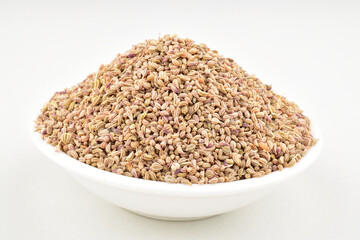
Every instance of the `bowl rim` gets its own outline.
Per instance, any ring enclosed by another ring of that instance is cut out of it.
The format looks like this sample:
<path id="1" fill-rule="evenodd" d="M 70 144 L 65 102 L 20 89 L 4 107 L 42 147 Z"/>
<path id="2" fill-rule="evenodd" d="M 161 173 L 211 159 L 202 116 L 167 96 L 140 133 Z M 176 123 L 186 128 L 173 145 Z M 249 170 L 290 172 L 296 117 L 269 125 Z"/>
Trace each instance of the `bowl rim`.
<path id="1" fill-rule="evenodd" d="M 296 163 L 293 167 L 285 168 L 281 171 L 276 171 L 261 177 L 240 180 L 231 182 L 211 184 L 198 184 L 188 185 L 176 183 L 169 183 L 130 177 L 102 170 L 74 159 L 63 152 L 56 152 L 54 147 L 44 141 L 39 133 L 34 131 L 34 117 L 32 117 L 30 127 L 30 136 L 33 142 L 41 152 L 55 163 L 68 171 L 75 177 L 79 176 L 87 179 L 91 181 L 108 185 L 128 191 L 135 192 L 139 192 L 156 195 L 190 197 L 203 196 L 216 196 L 233 195 L 238 193 L 255 191 L 258 189 L 268 187 L 298 174 L 306 169 L 318 158 L 323 146 L 323 139 L 319 129 L 312 121 L 311 125 L 311 131 L 314 138 L 318 139 L 317 144 L 312 147 L 299 162 Z"/>

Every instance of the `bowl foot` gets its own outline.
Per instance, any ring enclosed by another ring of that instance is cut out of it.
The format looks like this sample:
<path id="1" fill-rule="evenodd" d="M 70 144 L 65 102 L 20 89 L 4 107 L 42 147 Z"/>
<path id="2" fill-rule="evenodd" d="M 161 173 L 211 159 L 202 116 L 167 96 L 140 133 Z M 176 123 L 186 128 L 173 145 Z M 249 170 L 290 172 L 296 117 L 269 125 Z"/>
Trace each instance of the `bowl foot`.
<path id="1" fill-rule="evenodd" d="M 203 216 L 199 217 L 168 217 L 164 216 L 150 215 L 134 211 L 128 210 L 128 211 L 140 216 L 145 217 L 152 219 L 164 221 L 191 221 L 204 219 L 213 217 L 218 215 Z"/>

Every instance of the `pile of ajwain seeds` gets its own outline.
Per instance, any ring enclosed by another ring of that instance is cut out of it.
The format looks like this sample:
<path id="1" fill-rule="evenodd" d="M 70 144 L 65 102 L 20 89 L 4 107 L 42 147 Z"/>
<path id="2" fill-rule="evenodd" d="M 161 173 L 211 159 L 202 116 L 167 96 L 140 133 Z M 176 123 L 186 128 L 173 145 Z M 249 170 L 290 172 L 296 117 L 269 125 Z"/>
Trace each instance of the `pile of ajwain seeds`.
<path id="1" fill-rule="evenodd" d="M 100 169 L 131 177 L 171 183 L 196 184 L 221 183 L 262 176 L 295 165 L 317 141 L 311 136 L 310 122 L 297 105 L 274 93 L 269 85 L 264 84 L 254 76 L 248 74 L 231 59 L 223 57 L 203 44 L 195 44 L 192 40 L 167 35 L 161 38 L 140 43 L 124 54 L 120 54 L 109 64 L 100 66 L 98 72 L 89 75 L 84 81 L 73 87 L 56 93 L 43 108 L 36 121 L 36 130 L 46 142 L 75 159 Z"/>

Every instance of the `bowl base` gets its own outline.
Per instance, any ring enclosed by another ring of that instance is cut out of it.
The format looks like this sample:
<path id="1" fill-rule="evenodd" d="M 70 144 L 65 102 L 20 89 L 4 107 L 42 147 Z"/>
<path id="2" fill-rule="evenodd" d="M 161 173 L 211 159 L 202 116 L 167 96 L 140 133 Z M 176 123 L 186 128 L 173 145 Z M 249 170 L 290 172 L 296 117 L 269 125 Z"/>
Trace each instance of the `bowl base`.
<path id="1" fill-rule="evenodd" d="M 191 221 L 205 219 L 213 217 L 219 215 L 213 215 L 197 217 L 168 217 L 164 216 L 150 215 L 139 212 L 128 210 L 130 212 L 140 216 L 152 219 L 164 221 Z"/>

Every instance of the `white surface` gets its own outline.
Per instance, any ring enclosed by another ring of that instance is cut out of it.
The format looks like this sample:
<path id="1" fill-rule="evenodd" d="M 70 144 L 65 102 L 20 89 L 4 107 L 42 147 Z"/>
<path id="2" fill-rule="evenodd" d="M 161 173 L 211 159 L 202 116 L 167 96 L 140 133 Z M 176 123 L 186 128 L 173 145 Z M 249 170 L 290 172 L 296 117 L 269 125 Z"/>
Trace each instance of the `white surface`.
<path id="1" fill-rule="evenodd" d="M 313 122 L 312 127 L 312 134 L 318 141 L 295 166 L 278 171 L 259 178 L 255 178 L 227 183 L 196 185 L 190 186 L 182 184 L 170 184 L 162 182 L 150 181 L 118 175 L 98 169 L 77 161 L 62 152 L 55 152 L 54 147 L 44 141 L 39 133 L 33 132 L 34 126 L 30 123 L 30 133 L 32 140 L 40 151 L 50 160 L 66 170 L 81 184 L 92 193 L 109 202 L 141 215 L 148 216 L 155 219 L 182 221 L 200 219 L 229 212 L 245 206 L 265 196 L 300 173 L 309 168 L 315 161 L 318 157 L 323 146 L 323 138 L 318 128 Z"/>
<path id="2" fill-rule="evenodd" d="M 0 134 L 0 239 L 196 239 L 358 239 L 360 216 L 359 102 L 360 30 L 359 1 L 323 1 L 273 2 L 259 1 L 245 2 L 227 1 L 227 3 L 195 1 L 174 1 L 170 3 L 153 1 L 130 1 L 126 3 L 101 1 L 97 3 L 90 1 L 26 2 L 0 1 Z M 249 72 L 257 75 L 263 82 L 272 84 L 275 90 L 294 100 L 319 124 L 325 139 L 323 153 L 311 168 L 266 197 L 238 211 L 201 221 L 180 223 L 151 220 L 134 215 L 95 197 L 80 186 L 63 170 L 51 162 L 39 152 L 31 142 L 27 133 L 28 119 L 44 102 L 52 92 L 81 81 L 101 64 L 111 61 L 117 53 L 129 49 L 131 45 L 147 38 L 155 38 L 160 34 L 175 33 L 204 43 L 236 61 Z"/>

